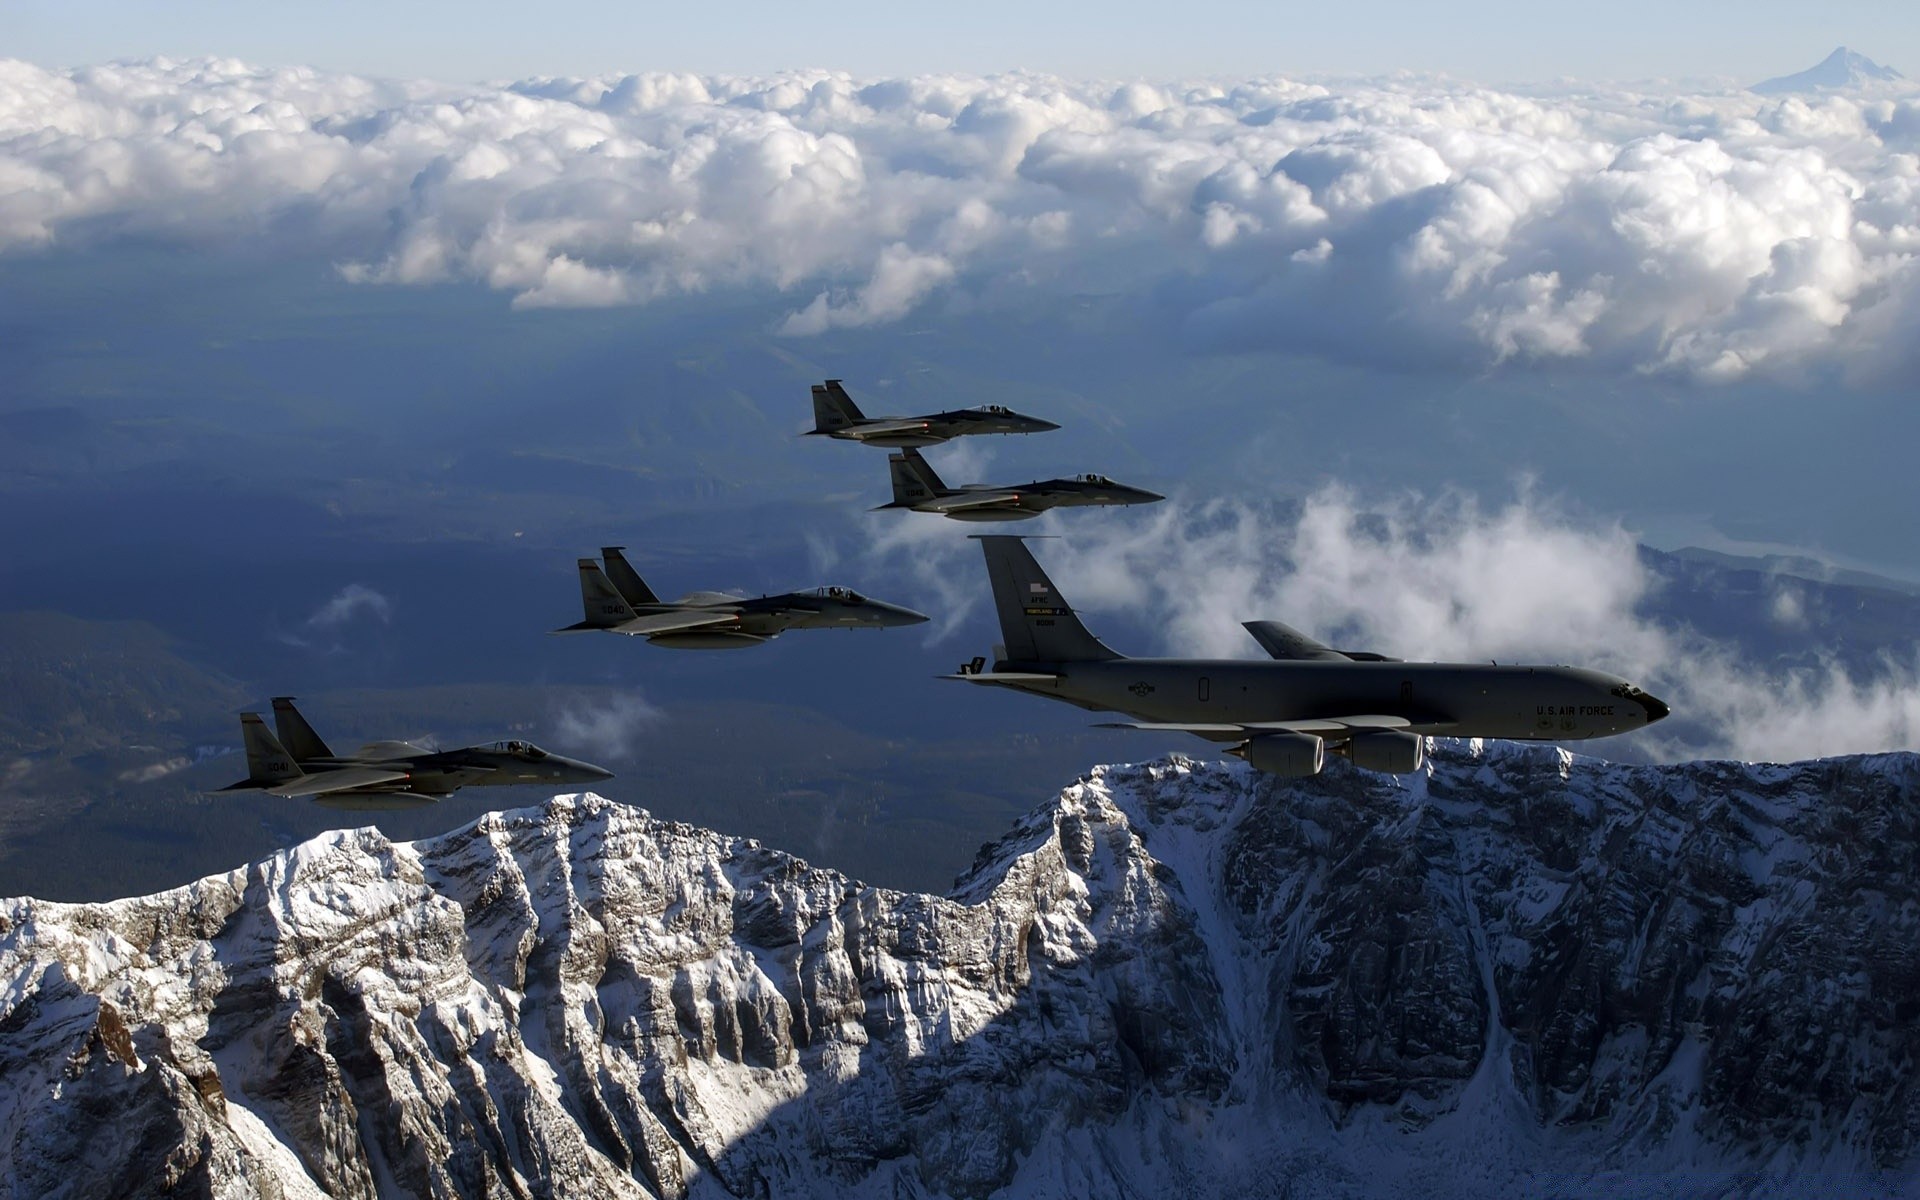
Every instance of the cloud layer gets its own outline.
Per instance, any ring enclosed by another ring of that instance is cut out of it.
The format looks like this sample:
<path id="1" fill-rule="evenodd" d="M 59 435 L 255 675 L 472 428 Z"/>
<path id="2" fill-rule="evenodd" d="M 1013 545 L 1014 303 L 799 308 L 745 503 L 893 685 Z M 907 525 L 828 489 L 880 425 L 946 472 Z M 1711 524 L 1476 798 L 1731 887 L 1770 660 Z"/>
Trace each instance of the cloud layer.
<path id="1" fill-rule="evenodd" d="M 1276 349 L 1477 370 L 1498 363 L 1585 363 L 1719 380 L 1830 364 L 1883 372 L 1901 365 L 1920 323 L 1920 100 L 1913 95 L 1766 99 L 1744 92 L 1689 96 L 1587 92 L 1526 96 L 1418 78 L 1335 86 L 1266 79 L 1236 86 L 1101 84 L 1025 75 L 860 81 L 825 72 L 742 79 L 661 74 L 455 88 L 214 61 L 130 63 L 60 72 L 0 59 L 0 251 L 137 236 L 197 245 L 253 236 L 332 255 L 356 281 L 404 284 L 481 280 L 527 307 L 624 304 L 723 288 L 775 289 L 793 301 L 783 331 L 796 336 L 894 321 L 941 300 L 976 304 L 1015 291 L 1153 293 L 1196 349 Z"/>
<path id="2" fill-rule="evenodd" d="M 1527 489 L 1495 509 L 1461 493 L 1361 499 L 1344 487 L 1332 485 L 1285 513 L 1233 501 L 1169 504 L 1146 518 L 1074 523 L 1074 536 L 1035 542 L 1036 556 L 1097 635 L 1116 613 L 1157 631 L 1159 644 L 1115 644 L 1122 653 L 1254 658 L 1262 654 L 1240 622 L 1278 618 L 1338 647 L 1424 660 L 1570 663 L 1624 674 L 1673 704 L 1675 720 L 1600 752 L 1676 759 L 1706 756 L 1785 761 L 1836 754 L 1920 748 L 1920 644 L 1891 649 L 1875 670 L 1857 673 L 1815 655 L 1813 666 L 1783 667 L 1750 663 L 1737 647 L 1648 614 L 1661 582 L 1642 562 L 1633 537 L 1620 526 L 1577 519 Z M 876 569 L 903 570 L 953 604 L 936 638 L 987 607 L 984 573 L 975 544 L 924 521 L 911 530 L 873 518 L 866 552 Z M 1772 614 L 1785 627 L 1810 624 L 1805 607 L 1789 599 Z M 1820 630 L 1806 627 L 1808 647 L 1818 649 Z"/>

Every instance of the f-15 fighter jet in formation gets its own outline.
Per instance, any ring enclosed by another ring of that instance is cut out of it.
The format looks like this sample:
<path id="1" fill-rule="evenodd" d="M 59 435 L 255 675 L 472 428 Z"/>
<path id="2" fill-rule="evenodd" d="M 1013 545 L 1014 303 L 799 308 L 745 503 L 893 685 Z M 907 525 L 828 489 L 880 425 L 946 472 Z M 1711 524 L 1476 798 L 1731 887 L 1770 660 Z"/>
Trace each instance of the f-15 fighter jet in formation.
<path id="1" fill-rule="evenodd" d="M 433 750 L 403 741 L 374 742 L 346 755 L 335 754 L 285 696 L 272 701 L 278 736 L 254 712 L 242 713 L 241 723 L 249 777 L 220 791 L 257 790 L 284 797 L 306 797 L 328 807 L 352 809 L 388 809 L 431 804 L 465 786 L 528 784 L 558 786 L 588 784 L 612 778 L 611 771 L 545 751 L 525 741 L 507 741 L 446 751 Z"/>
<path id="2" fill-rule="evenodd" d="M 991 665 L 977 657 L 950 678 L 1008 688 L 1137 719 L 1116 727 L 1189 733 L 1224 743 L 1257 769 L 1283 777 L 1317 774 L 1330 750 L 1369 770 L 1404 773 L 1420 769 L 1427 735 L 1566 741 L 1603 737 L 1644 728 L 1668 716 L 1668 706 L 1621 677 L 1575 667 L 1404 662 L 1373 654 L 1337 651 L 1276 622 L 1253 622 L 1247 627 L 1275 661 L 1126 658 L 1090 634 L 1017 536 L 980 537 L 1004 640 Z"/>
<path id="3" fill-rule="evenodd" d="M 920 416 L 871 418 L 865 417 L 836 378 L 812 386 L 816 426 L 807 436 L 825 436 L 891 448 L 920 447 L 939 444 L 955 437 L 980 434 L 1022 434 L 1058 430 L 1058 424 L 1016 413 L 998 404 Z"/>
<path id="4" fill-rule="evenodd" d="M 1091 474 L 1012 485 L 971 484 L 958 489 L 947 487 L 917 451 L 909 449 L 888 455 L 894 500 L 873 510 L 904 509 L 937 514 L 961 521 L 1006 521 L 1032 518 L 1054 507 L 1097 505 L 1127 505 L 1151 503 L 1165 499 L 1160 494 L 1117 483 L 1102 475 Z"/>
<path id="5" fill-rule="evenodd" d="M 600 631 L 644 637 L 653 645 L 697 649 L 738 648 L 761 644 L 789 629 L 880 628 L 923 623 L 929 618 L 912 610 L 870 599 L 850 589 L 836 586 L 755 598 L 716 592 L 693 592 L 673 602 L 660 601 L 625 558 L 620 547 L 602 547 L 605 569 L 591 557 L 577 560 L 586 619 L 553 633 Z"/>

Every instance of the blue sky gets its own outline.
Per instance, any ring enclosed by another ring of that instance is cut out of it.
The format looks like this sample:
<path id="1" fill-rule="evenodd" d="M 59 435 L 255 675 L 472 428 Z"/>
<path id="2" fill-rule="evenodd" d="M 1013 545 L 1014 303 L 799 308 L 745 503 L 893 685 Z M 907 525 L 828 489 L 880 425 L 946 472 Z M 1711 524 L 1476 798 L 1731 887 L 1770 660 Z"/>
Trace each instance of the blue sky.
<path id="1" fill-rule="evenodd" d="M 709 5 L 595 1 L 534 6 L 497 0 L 378 3 L 366 0 L 300 6 L 219 1 L 162 6 L 135 0 L 0 0 L 1 53 L 54 67 L 150 56 L 228 55 L 266 64 L 301 64 L 384 75 L 463 80 L 652 69 L 756 73 L 795 67 L 843 68 L 865 75 L 1028 68 L 1084 76 L 1155 77 L 1300 73 L 1370 74 L 1400 69 L 1440 71 L 1487 82 L 1575 78 L 1718 77 L 1752 80 L 1802 69 L 1842 43 L 1911 75 L 1920 72 L 1920 10 L 1878 0 L 1681 4 L 1634 0 L 1600 6 L 1489 0 L 1443 5 L 1411 0 L 1336 5 L 1207 0 L 1178 4 L 981 1 L 967 6 L 916 6 L 867 0 Z"/>

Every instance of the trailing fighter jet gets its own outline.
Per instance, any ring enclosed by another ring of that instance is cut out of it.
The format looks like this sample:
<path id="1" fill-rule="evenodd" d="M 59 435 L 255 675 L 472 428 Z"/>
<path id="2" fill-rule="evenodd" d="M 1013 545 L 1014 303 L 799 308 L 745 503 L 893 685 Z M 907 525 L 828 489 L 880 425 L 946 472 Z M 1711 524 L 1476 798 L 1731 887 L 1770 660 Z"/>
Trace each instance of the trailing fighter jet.
<path id="1" fill-rule="evenodd" d="M 1115 482 L 1104 476 L 1090 474 L 1004 486 L 973 484 L 957 489 L 947 487 L 917 451 L 909 449 L 888 455 L 894 500 L 873 510 L 900 509 L 934 513 L 961 521 L 1003 521 L 1027 519 L 1055 507 L 1098 505 L 1102 506 L 1152 503 L 1165 499 L 1159 494 Z"/>
<path id="2" fill-rule="evenodd" d="M 1367 769 L 1407 774 L 1422 767 L 1426 735 L 1556 741 L 1581 740 L 1639 730 L 1668 716 L 1670 707 L 1621 677 L 1574 667 L 1405 662 L 1370 653 L 1338 651 L 1276 622 L 1250 622 L 1248 628 L 1274 661 L 1126 658 L 1107 647 L 1087 630 L 1017 536 L 980 536 L 1004 639 L 991 666 L 979 656 L 948 678 L 1008 688 L 1137 719 L 1109 727 L 1185 732 L 1234 745 L 1228 750 L 1263 771 L 1283 776 L 1316 775 L 1330 750 Z"/>
<path id="3" fill-rule="evenodd" d="M 285 797 L 306 797 L 328 807 L 364 810 L 409 807 L 433 803 L 463 787 L 522 784 L 558 786 L 588 784 L 612 778 L 611 771 L 545 751 L 525 741 L 514 740 L 446 751 L 431 750 L 405 741 L 374 742 L 348 755 L 336 755 L 285 696 L 272 700 L 278 736 L 253 712 L 242 713 L 241 724 L 249 777 L 220 791 L 258 790 Z"/>
<path id="4" fill-rule="evenodd" d="M 1022 434 L 1058 430 L 1058 424 L 1016 413 L 998 404 L 913 417 L 865 418 L 836 378 L 812 386 L 816 426 L 807 436 L 823 436 L 892 448 L 919 447 L 939 444 L 955 437 L 980 434 Z"/>
<path id="5" fill-rule="evenodd" d="M 624 557 L 621 547 L 602 547 L 606 570 L 591 557 L 577 560 L 586 619 L 553 633 L 600 631 L 646 637 L 651 644 L 674 648 L 712 649 L 756 646 L 789 629 L 894 627 L 924 623 L 928 618 L 918 612 L 865 597 L 850 589 L 836 586 L 756 598 L 713 592 L 693 592 L 672 603 L 659 600 Z"/>

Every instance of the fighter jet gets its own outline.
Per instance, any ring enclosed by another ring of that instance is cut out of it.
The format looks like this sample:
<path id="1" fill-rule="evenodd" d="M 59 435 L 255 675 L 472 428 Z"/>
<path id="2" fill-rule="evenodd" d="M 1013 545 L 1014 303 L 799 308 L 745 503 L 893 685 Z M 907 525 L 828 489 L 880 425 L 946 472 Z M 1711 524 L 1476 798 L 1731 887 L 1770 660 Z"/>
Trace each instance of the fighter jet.
<path id="1" fill-rule="evenodd" d="M 1292 777 L 1316 775 L 1330 751 L 1370 770 L 1407 774 L 1422 767 L 1426 735 L 1440 735 L 1570 742 L 1642 729 L 1668 716 L 1670 707 L 1621 677 L 1575 667 L 1405 662 L 1372 653 L 1338 651 L 1274 621 L 1246 625 L 1274 661 L 1128 658 L 1110 649 L 1088 631 L 1017 536 L 981 536 L 1003 638 L 990 667 L 978 656 L 949 678 L 1012 689 L 1137 719 L 1108 727 L 1182 732 L 1233 745 L 1229 750 L 1263 772 Z"/>
<path id="2" fill-rule="evenodd" d="M 1058 424 L 1016 413 L 998 404 L 921 416 L 872 418 L 865 417 L 836 378 L 812 386 L 816 427 L 807 436 L 823 436 L 892 448 L 921 447 L 943 443 L 951 438 L 979 434 L 1022 434 L 1058 430 Z"/>
<path id="3" fill-rule="evenodd" d="M 739 648 L 762 644 L 788 629 L 881 628 L 923 623 L 929 619 L 919 612 L 871 599 L 845 587 L 829 586 L 806 591 L 753 598 L 718 592 L 693 592 L 674 602 L 661 602 L 624 557 L 621 547 L 602 547 L 605 570 L 592 557 L 577 560 L 586 619 L 553 633 L 600 631 L 645 637 L 650 644 L 673 648 L 706 649 Z"/>
<path id="4" fill-rule="evenodd" d="M 336 755 L 285 696 L 272 700 L 278 737 L 255 712 L 242 713 L 241 724 L 249 776 L 219 791 L 257 790 L 284 797 L 306 797 L 326 807 L 361 810 L 413 807 L 431 804 L 465 786 L 528 784 L 556 786 L 588 784 L 612 778 L 612 772 L 540 749 L 519 739 L 445 751 L 433 750 L 403 741 L 374 742 L 348 755 Z"/>
<path id="5" fill-rule="evenodd" d="M 908 449 L 888 455 L 894 500 L 873 510 L 902 509 L 933 513 L 963 521 L 1003 521 L 1027 519 L 1055 507 L 1095 505 L 1127 505 L 1159 502 L 1163 495 L 1117 483 L 1105 476 L 1090 474 L 1004 486 L 973 484 L 957 489 L 947 487 L 917 451 Z"/>

